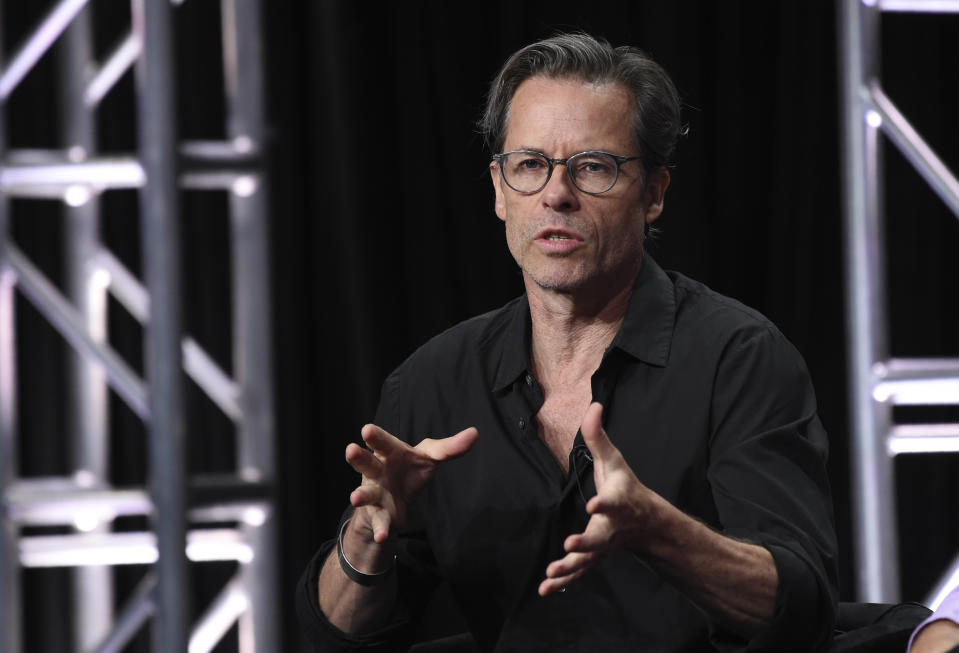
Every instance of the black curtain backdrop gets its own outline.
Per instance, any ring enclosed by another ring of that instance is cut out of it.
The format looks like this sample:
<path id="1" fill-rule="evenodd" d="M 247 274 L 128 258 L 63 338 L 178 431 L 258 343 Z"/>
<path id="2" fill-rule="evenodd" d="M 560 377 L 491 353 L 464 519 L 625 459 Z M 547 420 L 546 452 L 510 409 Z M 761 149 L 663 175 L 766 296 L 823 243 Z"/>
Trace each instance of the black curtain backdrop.
<path id="1" fill-rule="evenodd" d="M 689 135 L 681 144 L 653 254 L 664 267 L 677 269 L 761 311 L 773 320 L 804 355 L 815 383 L 822 417 L 833 441 L 829 467 L 841 548 L 842 599 L 854 598 L 843 260 L 836 6 L 826 1 L 523 2 L 451 3 L 432 1 L 358 3 L 341 0 L 264 2 L 271 143 L 271 270 L 278 442 L 284 651 L 302 648 L 292 604 L 293 585 L 318 543 L 330 537 L 357 477 L 343 460 L 343 450 L 373 414 L 382 379 L 420 343 L 464 318 L 498 307 L 522 291 L 521 277 L 505 246 L 502 223 L 493 215 L 488 159 L 475 126 L 488 82 L 504 59 L 521 46 L 560 30 L 580 30 L 645 49 L 671 72 L 683 98 Z M 887 147 L 888 271 L 893 355 L 959 355 L 957 300 L 959 224 L 897 153 Z M 959 18 L 897 15 L 883 18 L 884 87 L 954 171 L 959 167 L 956 73 Z M 903 457 L 897 463 L 904 598 L 921 600 L 959 548 L 959 455 Z M 187 194 L 184 211 L 208 219 L 185 222 L 186 273 L 190 279 L 185 317 L 188 329 L 222 361 L 229 355 L 228 336 L 222 329 L 227 263 L 218 252 L 226 235 L 223 203 Z M 29 437 L 22 457 L 31 474 L 65 471 L 67 454 L 56 444 L 67 426 L 47 398 L 64 393 L 56 380 L 64 355 L 56 338 L 24 307 L 21 381 L 29 388 L 48 378 L 46 390 L 24 394 L 21 425 Z M 203 77 L 190 61 L 218 50 L 215 3 L 189 2 L 177 9 L 181 132 L 208 137 L 222 110 L 218 79 Z M 192 468 L 223 468 L 232 457 L 227 421 L 191 399 L 191 449 Z M 44 245 L 59 234 L 53 207 L 43 205 L 15 220 L 14 238 L 58 277 L 57 250 Z M 115 482 L 142 478 L 143 429 L 123 407 L 113 408 Z M 127 216 L 103 222 L 104 238 L 137 270 L 136 194 L 108 193 L 109 213 Z M 11 146 L 59 141 L 42 126 L 55 112 L 54 100 L 11 107 Z M 103 146 L 117 150 L 133 148 L 133 125 L 108 103 L 101 124 Z M 5 45 L 43 10 L 6 2 Z M 51 604 L 47 591 L 63 578 L 31 577 L 27 600 L 64 614 L 69 598 Z M 33 618 L 33 651 L 67 650 L 62 639 Z M 122 25 L 129 19 L 115 3 L 96 3 L 103 25 Z M 121 323 L 113 330 L 115 345 L 136 352 L 139 337 Z M 208 596 L 216 573 L 198 580 L 198 597 Z M 933 411 L 897 411 L 899 419 L 928 419 Z M 38 71 L 38 95 L 53 73 Z M 940 410 L 937 417 L 959 419 L 956 410 Z M 97 39 L 110 44 L 114 35 L 104 28 Z"/>

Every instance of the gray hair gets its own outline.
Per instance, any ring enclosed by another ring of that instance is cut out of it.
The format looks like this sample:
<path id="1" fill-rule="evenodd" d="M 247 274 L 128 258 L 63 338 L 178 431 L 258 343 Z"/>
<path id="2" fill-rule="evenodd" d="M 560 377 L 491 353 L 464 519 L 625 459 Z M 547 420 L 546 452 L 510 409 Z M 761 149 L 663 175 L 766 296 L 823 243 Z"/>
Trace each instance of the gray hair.
<path id="1" fill-rule="evenodd" d="M 503 150 L 512 97 L 522 82 L 534 76 L 542 76 L 555 79 L 568 78 L 580 79 L 589 83 L 622 83 L 632 94 L 634 107 L 633 130 L 644 170 L 648 172 L 671 165 L 678 138 L 684 131 L 680 121 L 680 102 L 678 92 L 666 71 L 642 51 L 628 46 L 614 48 L 607 42 L 583 33 L 563 33 L 527 46 L 514 53 L 505 63 L 491 84 L 484 113 L 479 124 L 487 145 L 494 154 Z"/>

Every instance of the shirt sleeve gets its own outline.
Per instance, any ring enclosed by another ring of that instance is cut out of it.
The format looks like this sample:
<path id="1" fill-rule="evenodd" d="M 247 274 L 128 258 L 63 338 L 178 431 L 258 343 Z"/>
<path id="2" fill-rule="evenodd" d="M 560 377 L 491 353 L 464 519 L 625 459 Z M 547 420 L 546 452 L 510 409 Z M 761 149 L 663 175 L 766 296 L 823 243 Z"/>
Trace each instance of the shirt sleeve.
<path id="1" fill-rule="evenodd" d="M 769 324 L 736 333 L 724 351 L 715 378 L 708 477 L 724 534 L 764 546 L 771 553 L 779 576 L 773 623 L 746 644 L 722 644 L 727 639 L 717 628 L 713 640 L 724 651 L 814 651 L 822 647 L 832 634 L 838 607 L 837 545 L 832 513 L 831 495 L 825 465 L 828 446 L 826 435 L 817 416 L 815 396 L 804 362 L 789 342 Z"/>
<path id="2" fill-rule="evenodd" d="M 907 652 L 912 650 L 912 645 L 915 639 L 923 628 L 934 621 L 943 620 L 948 620 L 959 625 L 959 587 L 956 587 L 949 593 L 937 609 L 916 628 L 913 632 L 908 643 Z"/>
<path id="3" fill-rule="evenodd" d="M 410 639 L 410 623 L 408 619 L 394 618 L 385 627 L 360 636 L 350 635 L 339 630 L 329 622 L 319 606 L 318 587 L 319 574 L 327 557 L 335 546 L 335 539 L 323 544 L 317 552 L 302 575 L 297 585 L 295 603 L 298 617 L 307 640 L 316 650 L 330 653 L 367 652 L 383 652 L 403 650 L 402 643 Z"/>

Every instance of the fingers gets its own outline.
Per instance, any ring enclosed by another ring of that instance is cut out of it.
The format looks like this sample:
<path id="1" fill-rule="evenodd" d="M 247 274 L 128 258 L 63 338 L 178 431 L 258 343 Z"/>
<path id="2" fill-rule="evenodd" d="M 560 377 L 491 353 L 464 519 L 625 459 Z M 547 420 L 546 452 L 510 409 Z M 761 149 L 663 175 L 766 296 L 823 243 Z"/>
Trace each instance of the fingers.
<path id="1" fill-rule="evenodd" d="M 564 541 L 564 550 L 570 553 L 580 553 L 601 554 L 610 550 L 613 546 L 614 532 L 614 525 L 607 515 L 592 515 L 583 533 L 570 534 Z"/>
<path id="2" fill-rule="evenodd" d="M 479 433 L 475 427 L 469 427 L 450 437 L 439 439 L 425 439 L 415 448 L 425 453 L 435 461 L 440 462 L 461 456 L 470 450 L 477 440 Z"/>
<path id="3" fill-rule="evenodd" d="M 361 436 L 365 442 L 379 458 L 387 458 L 394 454 L 407 452 L 413 449 L 424 453 L 435 461 L 439 462 L 461 456 L 470 450 L 478 438 L 478 430 L 474 427 L 469 427 L 450 437 L 438 439 L 426 438 L 415 447 L 410 446 L 374 424 L 367 424 L 361 430 Z"/>
<path id="4" fill-rule="evenodd" d="M 389 508 L 392 504 L 392 498 L 381 485 L 374 483 L 365 483 L 354 489 L 350 496 L 350 502 L 354 507 L 371 506 L 379 506 Z"/>
<path id="5" fill-rule="evenodd" d="M 588 501 L 585 507 L 586 512 L 591 515 L 601 514 L 610 512 L 614 508 L 614 504 L 607 498 L 597 494 Z"/>
<path id="6" fill-rule="evenodd" d="M 584 441 L 593 456 L 602 460 L 607 460 L 616 449 L 609 439 L 602 426 L 602 414 L 603 408 L 601 404 L 593 401 L 588 408 L 583 418 L 581 429 Z"/>
<path id="7" fill-rule="evenodd" d="M 379 544 L 384 543 L 388 538 L 393 519 L 389 511 L 381 507 L 369 503 L 366 507 L 357 506 L 357 510 L 354 511 L 352 519 L 357 528 L 367 528 L 372 535 L 372 539 Z"/>
<path id="8" fill-rule="evenodd" d="M 378 478 L 382 471 L 383 464 L 373 453 L 354 443 L 350 443 L 346 448 L 345 457 L 347 461 L 353 469 L 364 477 L 372 479 Z"/>
<path id="9" fill-rule="evenodd" d="M 550 593 L 561 590 L 583 574 L 599 560 L 609 550 L 609 542 L 608 523 L 598 523 L 596 516 L 590 520 L 584 533 L 569 535 L 564 542 L 564 549 L 568 552 L 564 557 L 549 564 L 546 571 L 546 579 L 541 582 L 538 591 L 541 596 L 545 596 Z"/>
<path id="10" fill-rule="evenodd" d="M 373 538 L 376 543 L 381 544 L 388 540 L 392 519 L 391 515 L 386 509 L 376 509 L 372 511 L 370 523 L 371 528 L 373 532 Z"/>
<path id="11" fill-rule="evenodd" d="M 552 579 L 548 578 L 543 580 L 538 588 L 539 595 L 544 597 L 555 592 L 562 592 L 571 583 L 582 574 L 575 574 L 577 575 L 561 578 Z"/>
<path id="12" fill-rule="evenodd" d="M 538 592 L 542 597 L 557 591 L 562 591 L 565 587 L 578 578 L 598 560 L 598 555 L 591 553 L 569 553 L 561 559 L 550 563 L 546 571 L 546 577 L 539 585 Z"/>
<path id="13" fill-rule="evenodd" d="M 397 452 L 406 450 L 411 448 L 406 444 L 375 424 L 365 424 L 361 430 L 361 436 L 364 441 L 376 454 L 385 457 Z"/>

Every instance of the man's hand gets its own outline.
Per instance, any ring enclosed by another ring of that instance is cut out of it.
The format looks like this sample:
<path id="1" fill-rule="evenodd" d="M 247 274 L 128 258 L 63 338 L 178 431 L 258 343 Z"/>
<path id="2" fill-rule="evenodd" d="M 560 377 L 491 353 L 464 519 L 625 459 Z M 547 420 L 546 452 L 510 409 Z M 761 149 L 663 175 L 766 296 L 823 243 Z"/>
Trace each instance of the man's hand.
<path id="1" fill-rule="evenodd" d="M 594 402 L 587 410 L 580 430 L 594 460 L 594 476 L 597 493 L 585 506 L 590 518 L 584 533 L 571 535 L 564 542 L 566 556 L 549 564 L 538 592 L 543 596 L 560 590 L 580 576 L 606 554 L 614 550 L 628 549 L 727 628 L 748 638 L 771 623 L 778 585 L 778 572 L 770 552 L 761 546 L 727 537 L 684 513 L 639 481 L 617 448 L 611 442 L 601 426 L 602 406 Z"/>
<path id="2" fill-rule="evenodd" d="M 350 503 L 359 509 L 354 518 L 360 517 L 363 523 L 353 524 L 357 527 L 365 526 L 372 534 L 372 540 L 380 544 L 387 540 L 391 529 L 404 523 L 408 504 L 432 476 L 437 466 L 444 461 L 463 455 L 472 447 L 478 436 L 477 429 L 470 427 L 450 437 L 442 439 L 425 439 L 413 448 L 376 425 L 366 424 L 361 431 L 361 437 L 372 451 L 352 443 L 346 448 L 346 460 L 362 477 L 361 485 L 350 494 Z"/>
<path id="3" fill-rule="evenodd" d="M 360 486 L 351 493 L 350 502 L 356 509 L 342 536 L 343 552 L 350 564 L 363 573 L 376 573 L 391 563 L 393 556 L 391 532 L 404 523 L 408 504 L 428 481 L 442 462 L 465 454 L 478 439 L 478 430 L 469 428 L 445 439 L 426 439 L 413 447 L 396 438 L 381 428 L 368 423 L 361 431 L 362 438 L 372 451 L 355 444 L 348 445 L 345 455 L 348 462 L 362 477 Z M 327 557 L 320 575 L 318 586 L 320 607 L 331 623 L 344 632 L 366 632 L 380 626 L 391 611 L 396 597 L 395 577 L 378 587 L 366 587 L 350 580 L 340 567 L 334 550 Z"/>
<path id="4" fill-rule="evenodd" d="M 593 402 L 586 411 L 581 428 L 583 438 L 593 457 L 595 482 L 597 493 L 586 505 L 586 512 L 591 515 L 584 533 L 567 536 L 564 545 L 566 557 L 548 564 L 545 580 L 539 585 L 539 593 L 544 596 L 563 588 L 582 574 L 608 552 L 628 547 L 643 535 L 653 502 L 662 500 L 639 481 L 619 451 L 611 442 L 602 427 L 602 405 Z"/>

